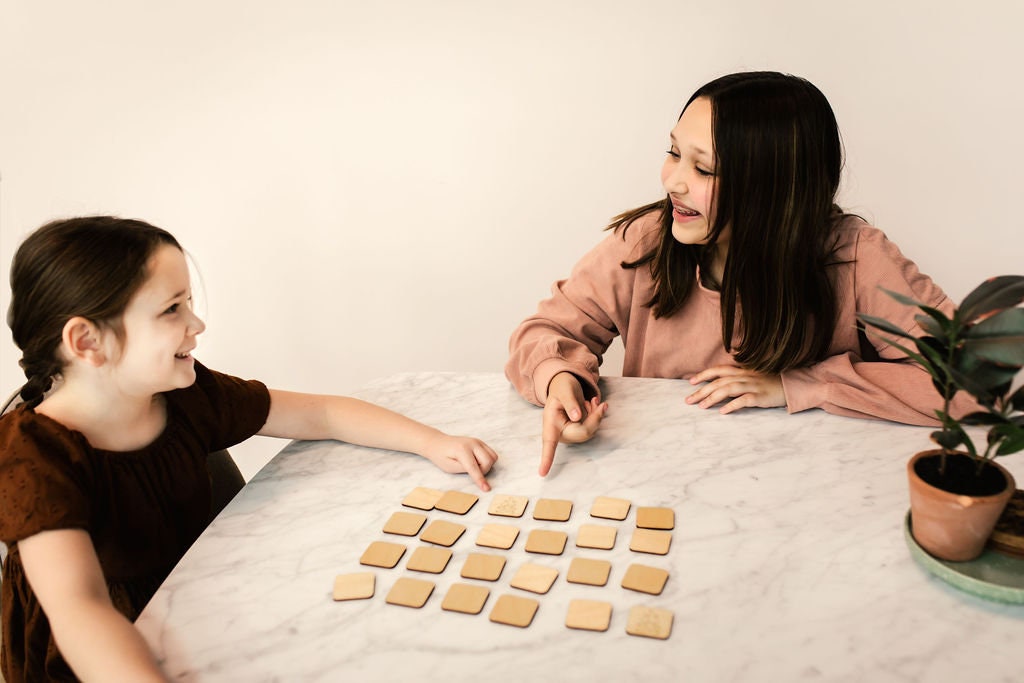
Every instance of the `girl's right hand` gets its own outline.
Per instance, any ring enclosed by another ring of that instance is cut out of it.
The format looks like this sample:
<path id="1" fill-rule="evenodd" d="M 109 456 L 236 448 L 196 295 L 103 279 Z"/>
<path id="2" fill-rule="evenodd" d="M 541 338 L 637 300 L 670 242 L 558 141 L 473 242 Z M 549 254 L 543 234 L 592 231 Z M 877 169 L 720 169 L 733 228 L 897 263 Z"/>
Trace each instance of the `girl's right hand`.
<path id="1" fill-rule="evenodd" d="M 548 387 L 547 399 L 543 411 L 542 442 L 542 457 L 539 472 L 540 476 L 546 476 L 552 466 L 557 445 L 560 441 L 566 443 L 582 443 L 593 437 L 607 412 L 608 404 L 599 402 L 597 396 L 586 402 L 579 380 L 570 372 L 560 372 L 553 377 Z"/>

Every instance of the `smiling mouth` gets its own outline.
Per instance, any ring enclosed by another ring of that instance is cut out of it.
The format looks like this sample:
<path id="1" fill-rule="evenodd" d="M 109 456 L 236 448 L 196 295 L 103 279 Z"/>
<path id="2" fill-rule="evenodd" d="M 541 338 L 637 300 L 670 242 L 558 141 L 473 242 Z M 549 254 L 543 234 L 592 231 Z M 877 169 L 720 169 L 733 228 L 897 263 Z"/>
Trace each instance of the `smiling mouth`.
<path id="1" fill-rule="evenodd" d="M 684 216 L 696 216 L 700 215 L 700 213 L 682 206 L 677 205 L 673 205 L 674 211 Z"/>
<path id="2" fill-rule="evenodd" d="M 180 359 L 186 359 L 190 356 L 190 352 L 186 352 L 182 353 L 179 353 L 175 354 L 175 358 Z"/>

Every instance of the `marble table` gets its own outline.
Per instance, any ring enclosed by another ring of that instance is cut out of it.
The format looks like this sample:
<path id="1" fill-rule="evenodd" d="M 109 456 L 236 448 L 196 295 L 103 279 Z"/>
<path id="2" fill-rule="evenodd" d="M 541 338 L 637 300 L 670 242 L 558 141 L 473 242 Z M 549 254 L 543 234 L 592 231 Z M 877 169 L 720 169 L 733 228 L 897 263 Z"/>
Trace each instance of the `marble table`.
<path id="1" fill-rule="evenodd" d="M 1024 606 L 987 602 L 949 586 L 916 566 L 907 551 L 902 527 L 908 504 L 904 472 L 907 457 L 928 444 L 926 429 L 832 416 L 816 410 L 789 416 L 781 410 L 750 410 L 727 416 L 684 404 L 689 384 L 671 380 L 608 378 L 601 381 L 612 408 L 597 438 L 586 444 L 560 447 L 551 475 L 538 478 L 540 411 L 522 400 L 499 374 L 416 373 L 395 375 L 370 384 L 358 395 L 454 433 L 478 435 L 502 455 L 490 478 L 493 488 L 465 517 L 434 511 L 426 514 L 468 525 L 444 574 L 411 573 L 404 566 L 420 539 L 384 535 L 381 527 L 415 486 L 480 493 L 464 475 L 446 475 L 421 458 L 330 442 L 293 442 L 263 468 L 195 543 L 136 622 L 171 678 L 184 681 L 873 681 L 1021 680 L 1024 675 Z M 376 539 L 407 544 L 410 549 L 395 569 L 376 569 L 377 593 L 369 600 L 335 602 L 330 598 L 335 575 L 372 569 L 358 565 L 363 552 Z M 575 530 L 589 519 L 590 504 L 598 495 L 625 498 L 634 504 L 612 551 L 575 549 Z M 676 524 L 669 554 L 640 556 L 627 548 L 637 506 L 665 506 L 675 510 Z M 672 636 L 663 641 L 626 634 L 627 611 L 640 603 L 673 611 Z M 563 625 L 570 599 L 607 600 L 614 608 L 606 632 L 572 630 Z M 541 604 L 529 628 L 490 623 L 488 614 L 499 594 L 534 596 Z M 448 612 L 439 607 L 450 585 L 457 581 L 486 585 L 492 594 L 479 616 Z M 386 604 L 385 594 L 400 575 L 432 580 L 438 586 L 421 610 Z M 619 586 L 625 570 L 633 561 L 670 570 L 670 578 L 659 597 L 637 593 Z M 536 596 L 508 586 L 517 566 L 529 560 L 561 571 L 549 594 Z M 498 582 L 468 581 L 457 576 L 468 552 L 506 553 L 508 563 Z M 566 583 L 565 572 L 574 555 L 611 560 L 611 577 L 604 588 Z M 536 556 L 524 552 L 525 535 L 532 528 L 563 528 L 570 536 L 562 557 Z M 517 524 L 523 532 L 508 552 L 474 546 L 478 528 L 492 522 Z M 539 522 L 529 518 L 537 498 L 569 499 L 576 503 L 569 522 Z M 528 496 L 531 503 L 522 519 L 490 518 L 486 508 L 495 493 Z M 1013 456 L 1001 460 L 1024 482 L 1024 460 Z"/>

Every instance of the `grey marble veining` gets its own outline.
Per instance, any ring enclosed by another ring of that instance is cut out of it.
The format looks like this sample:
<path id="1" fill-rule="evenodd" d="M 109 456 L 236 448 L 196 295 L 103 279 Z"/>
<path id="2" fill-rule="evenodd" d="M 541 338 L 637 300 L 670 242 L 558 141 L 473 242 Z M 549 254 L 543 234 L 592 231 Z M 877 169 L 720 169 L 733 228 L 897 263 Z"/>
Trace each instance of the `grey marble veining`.
<path id="1" fill-rule="evenodd" d="M 907 503 L 905 464 L 911 454 L 928 446 L 927 429 L 836 417 L 817 411 L 750 410 L 727 416 L 684 404 L 690 386 L 682 381 L 612 378 L 601 381 L 611 408 L 598 436 L 587 445 L 561 446 L 550 476 L 538 478 L 540 411 L 524 402 L 499 374 L 414 373 L 395 375 L 370 384 L 358 395 L 450 432 L 479 436 L 502 456 L 490 478 L 493 487 L 464 518 L 434 510 L 427 515 L 468 525 L 444 574 L 409 573 L 404 565 L 420 540 L 382 534 L 383 524 L 415 485 L 479 493 L 465 475 L 446 475 L 422 458 L 328 442 L 293 442 L 263 468 L 193 546 L 140 617 L 137 624 L 173 679 L 187 681 L 903 681 L 1015 680 L 1021 675 L 1024 607 L 985 602 L 938 581 L 913 564 L 901 534 Z M 330 597 L 335 575 L 371 569 L 358 565 L 362 552 L 375 539 L 405 544 L 410 548 L 395 569 L 374 569 L 378 583 L 372 600 L 335 602 Z M 671 549 L 665 557 L 632 553 L 628 548 L 637 506 L 670 506 L 677 514 Z M 658 641 L 625 634 L 628 609 L 639 604 L 668 608 L 675 614 L 670 640 Z M 612 602 L 612 625 L 603 634 L 565 628 L 566 607 L 573 598 Z M 533 596 L 541 603 L 532 625 L 524 629 L 489 622 L 487 615 L 499 594 Z M 436 582 L 436 589 L 422 610 L 388 605 L 384 599 L 394 580 L 403 574 Z M 508 587 L 515 570 L 527 560 L 556 567 L 561 574 L 548 595 L 536 596 Z M 443 611 L 439 605 L 455 580 L 491 588 L 483 613 L 473 616 Z M 619 587 L 631 561 L 668 569 L 671 576 L 661 596 L 648 596 Z M 500 580 L 493 583 L 461 579 L 458 572 L 469 552 L 504 554 L 509 559 Z M 573 556 L 609 559 L 613 570 L 605 587 L 568 584 L 564 577 Z M 560 557 L 536 556 L 522 550 L 532 528 L 559 528 L 570 533 L 566 552 Z M 583 522 L 616 525 L 620 531 L 613 551 L 576 549 L 575 532 Z M 522 532 L 510 551 L 476 547 L 476 533 L 484 523 L 514 523 Z M 627 498 L 634 503 L 625 522 L 591 519 L 589 507 L 597 495 Z M 530 514 L 541 497 L 573 500 L 572 518 L 566 523 L 533 521 Z M 510 520 L 486 515 L 493 494 L 529 496 L 526 516 Z M 1024 482 L 1020 455 L 1001 460 Z"/>

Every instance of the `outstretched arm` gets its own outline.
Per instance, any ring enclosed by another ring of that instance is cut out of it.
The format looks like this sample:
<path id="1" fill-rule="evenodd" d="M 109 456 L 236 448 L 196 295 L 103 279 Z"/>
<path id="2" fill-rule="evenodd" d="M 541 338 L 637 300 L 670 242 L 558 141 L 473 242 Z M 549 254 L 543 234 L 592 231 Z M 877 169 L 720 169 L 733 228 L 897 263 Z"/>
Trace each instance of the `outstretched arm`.
<path id="1" fill-rule="evenodd" d="M 166 681 L 144 639 L 131 622 L 113 606 L 94 547 L 87 532 L 80 529 L 61 529 L 41 532 L 19 541 L 18 546 L 26 576 L 49 621 L 56 644 L 65 660 L 81 681 L 127 682 Z"/>
<path id="2" fill-rule="evenodd" d="M 466 472 L 483 491 L 491 490 L 485 478 L 499 456 L 486 444 L 475 438 L 450 435 L 377 405 L 349 397 L 307 394 L 275 390 L 270 390 L 271 402 L 269 416 L 259 435 L 299 439 L 334 439 L 364 446 L 413 453 L 424 457 L 448 473 Z"/>

